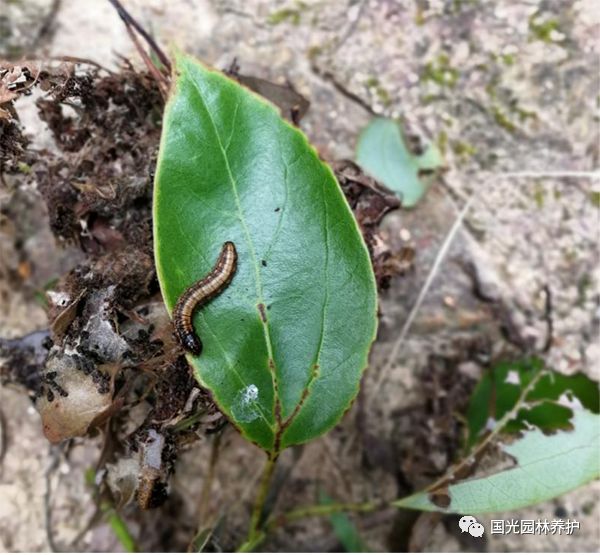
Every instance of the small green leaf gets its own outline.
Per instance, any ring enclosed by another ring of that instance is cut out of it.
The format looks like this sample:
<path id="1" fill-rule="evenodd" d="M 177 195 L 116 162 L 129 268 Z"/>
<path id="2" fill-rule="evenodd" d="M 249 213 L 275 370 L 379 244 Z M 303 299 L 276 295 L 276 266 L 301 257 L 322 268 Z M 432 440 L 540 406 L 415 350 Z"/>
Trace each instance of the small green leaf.
<path id="1" fill-rule="evenodd" d="M 46 292 L 54 287 L 58 282 L 58 278 L 54 278 L 45 283 L 41 290 L 35 290 L 34 297 L 36 301 L 42 308 L 47 309 L 48 307 L 48 300 Z"/>
<path id="2" fill-rule="evenodd" d="M 197 530 L 198 531 L 192 540 L 188 548 L 188 552 L 200 553 L 204 552 L 212 536 L 215 527 L 208 527 Z"/>
<path id="3" fill-rule="evenodd" d="M 364 170 L 389 188 L 395 191 L 402 200 L 403 207 L 413 207 L 424 194 L 430 182 L 430 176 L 420 176 L 419 171 L 426 171 L 431 172 L 441 167 L 443 163 L 441 154 L 435 145 L 431 144 L 422 155 L 416 156 L 410 153 L 405 144 L 400 127 L 395 121 L 383 118 L 375 118 L 361 133 L 357 147 L 357 162 Z"/>
<path id="4" fill-rule="evenodd" d="M 393 503 L 398 507 L 420 510 L 474 515 L 489 512 L 514 510 L 557 497 L 600 477 L 600 416 L 582 409 L 574 411 L 571 431 L 559 431 L 552 435 L 546 435 L 537 429 L 526 431 L 522 437 L 511 444 L 503 446 L 503 450 L 515 460 L 515 466 L 484 477 L 467 480 L 449 486 L 448 493 L 450 504 L 445 509 L 433 503 L 425 491 Z"/>
<path id="5" fill-rule="evenodd" d="M 156 264 L 163 297 L 170 311 L 183 291 L 210 272 L 225 241 L 233 241 L 238 253 L 238 270 L 227 288 L 194 316 L 194 327 L 205 347 L 199 357 L 187 356 L 201 384 L 211 390 L 214 400 L 244 436 L 271 454 L 324 433 L 338 422 L 356 395 L 376 328 L 376 287 L 369 256 L 356 223 L 330 168 L 325 165 L 300 131 L 283 120 L 273 105 L 216 71 L 209 70 L 191 57 L 177 56 L 174 88 L 165 110 L 164 124 L 156 175 L 154 202 L 154 229 Z"/>
<path id="6" fill-rule="evenodd" d="M 335 513 L 329 516 L 329 520 L 336 536 L 344 548 L 347 553 L 356 553 L 369 552 L 358 531 L 355 525 L 350 519 L 347 514 L 341 512 Z M 319 491 L 319 500 L 322 505 L 329 505 L 333 504 L 333 499 L 327 495 L 324 491 Z"/>
<path id="7" fill-rule="evenodd" d="M 139 552 L 135 540 L 131 534 L 125 521 L 112 506 L 107 502 L 102 502 L 100 508 L 106 521 L 121 544 L 125 552 L 132 553 Z"/>

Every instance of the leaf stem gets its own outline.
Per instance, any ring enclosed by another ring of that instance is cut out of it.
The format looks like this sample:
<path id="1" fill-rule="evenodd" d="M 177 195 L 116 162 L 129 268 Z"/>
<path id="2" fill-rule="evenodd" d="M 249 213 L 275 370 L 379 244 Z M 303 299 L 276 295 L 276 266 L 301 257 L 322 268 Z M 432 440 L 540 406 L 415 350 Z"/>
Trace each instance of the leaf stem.
<path id="1" fill-rule="evenodd" d="M 326 516 L 342 512 L 350 512 L 363 513 L 370 512 L 390 506 L 401 506 L 402 501 L 410 499 L 414 493 L 392 502 L 338 503 L 323 505 L 311 505 L 298 508 L 283 514 L 273 516 L 261 528 L 261 521 L 264 505 L 275 465 L 276 457 L 269 457 L 264 470 L 260 488 L 253 512 L 250 531 L 246 542 L 239 548 L 237 552 L 247 552 L 252 551 L 265 540 L 267 534 L 278 527 L 303 518 Z M 499 420 L 494 428 L 475 448 L 471 450 L 469 455 L 451 468 L 447 473 L 424 490 L 426 492 L 430 492 L 450 482 L 463 470 L 467 470 L 473 460 L 477 460 L 493 439 L 499 435 L 509 421 L 515 417 L 516 413 L 526 400 L 529 394 L 546 372 L 541 369 L 523 389 L 514 407 Z"/>
<path id="2" fill-rule="evenodd" d="M 537 384 L 546 371 L 541 369 L 523 389 L 515 404 L 496 424 L 492 431 L 482 439 L 482 441 L 473 448 L 466 457 L 450 468 L 443 476 L 427 487 L 424 491 L 431 492 L 450 483 L 454 479 L 460 476 L 461 472 L 468 471 L 474 462 L 478 461 L 484 451 L 487 447 L 503 430 L 510 420 L 514 419 L 522 405 L 525 403 L 527 397 Z"/>
<path id="3" fill-rule="evenodd" d="M 100 509 L 105 519 L 126 552 L 133 553 L 137 552 L 138 550 L 136 543 L 125 522 L 120 516 L 113 505 L 107 501 L 103 501 L 100 506 Z"/>
<path id="4" fill-rule="evenodd" d="M 214 438 L 211 448 L 211 452 L 208 471 L 203 483 L 198 509 L 198 531 L 200 531 L 207 526 L 206 519 L 212 486 L 214 481 L 216 468 L 219 455 L 221 440 L 221 433 L 218 433 Z"/>
<path id="5" fill-rule="evenodd" d="M 261 529 L 264 506 L 267 498 L 277 459 L 277 455 L 269 454 L 264 469 L 257 497 L 254 506 L 252 514 L 250 528 L 247 540 L 240 549 L 240 551 L 248 551 L 261 542 L 264 536 Z"/>
<path id="6" fill-rule="evenodd" d="M 268 533 L 279 527 L 291 522 L 305 518 L 326 516 L 342 512 L 354 512 L 363 513 L 378 510 L 388 505 L 387 503 L 375 502 L 366 502 L 364 503 L 337 503 L 325 505 L 311 505 L 298 508 L 283 514 L 277 515 L 269 519 L 262 529 L 257 529 L 253 535 L 249 535 L 247 540 L 238 550 L 238 552 L 249 552 L 254 550 L 258 545 L 264 541 Z"/>
<path id="7" fill-rule="evenodd" d="M 271 531 L 277 527 L 303 518 L 323 516 L 327 516 L 341 512 L 356 512 L 360 513 L 376 511 L 386 505 L 376 502 L 367 502 L 363 503 L 337 503 L 305 506 L 274 517 L 269 520 L 264 528 L 268 531 Z"/>

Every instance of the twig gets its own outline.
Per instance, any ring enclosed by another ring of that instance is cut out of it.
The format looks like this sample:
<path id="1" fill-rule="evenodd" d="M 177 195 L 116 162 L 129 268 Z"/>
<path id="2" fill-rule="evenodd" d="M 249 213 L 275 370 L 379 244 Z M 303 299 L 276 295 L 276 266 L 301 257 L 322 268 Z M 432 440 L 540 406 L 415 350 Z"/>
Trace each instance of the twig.
<path id="1" fill-rule="evenodd" d="M 98 69 L 108 73 L 109 74 L 114 74 L 114 72 L 102 65 L 95 61 L 88 58 L 77 57 L 77 56 L 62 55 L 60 56 L 51 56 L 46 59 L 51 60 L 55 60 L 64 62 L 77 63 L 89 65 L 96 67 Z"/>
<path id="2" fill-rule="evenodd" d="M 311 64 L 311 70 L 318 76 L 329 83 L 343 96 L 366 111 L 372 116 L 378 116 L 379 114 L 373 110 L 373 109 L 366 101 L 356 94 L 350 91 L 340 83 L 339 83 L 331 72 L 324 71 L 315 64 Z"/>
<path id="3" fill-rule="evenodd" d="M 169 74 L 171 70 L 171 63 L 169 59 L 160 48 L 152 37 L 129 13 L 124 7 L 119 0 L 108 0 L 115 9 L 127 27 L 131 26 L 145 39 L 147 43 L 154 52 L 160 61 L 165 67 Z"/>
<path id="4" fill-rule="evenodd" d="M 376 398 L 382 386 L 385 382 L 392 366 L 397 359 L 400 350 L 404 344 L 407 335 L 425 298 L 454 239 L 475 199 L 474 192 L 469 198 L 461 211 L 458 215 L 452 227 L 448 233 L 443 244 L 439 251 L 432 267 L 414 305 L 411 310 L 398 337 L 393 346 L 384 366 L 381 370 L 377 381 L 371 393 L 371 399 Z"/>
<path id="5" fill-rule="evenodd" d="M 203 483 L 198 509 L 198 515 L 199 529 L 205 528 L 204 521 L 206 517 L 207 509 L 211 491 L 214 480 L 217 460 L 218 460 L 222 434 L 218 432 L 215 436 L 211 446 L 211 452 L 208 471 Z"/>
<path id="6" fill-rule="evenodd" d="M 248 552 L 252 551 L 266 539 L 267 533 L 272 532 L 277 528 L 291 522 L 305 518 L 327 516 L 343 512 L 351 512 L 362 513 L 375 511 L 385 507 L 386 503 L 367 502 L 365 503 L 340 503 L 325 505 L 312 505 L 299 508 L 280 515 L 277 515 L 268 520 L 263 530 L 261 530 L 252 538 L 251 538 L 239 548 L 238 552 Z"/>
<path id="7" fill-rule="evenodd" d="M 268 459 L 263 472 L 263 476 L 259 488 L 259 492 L 254 507 L 251 520 L 250 532 L 250 536 L 255 535 L 262 523 L 263 513 L 263 509 L 268 493 L 276 462 L 276 457 L 269 455 Z"/>
<path id="8" fill-rule="evenodd" d="M 365 6 L 367 5 L 367 0 L 361 0 L 359 8 L 355 18 L 351 21 L 346 30 L 340 37 L 334 45 L 331 50 L 330 55 L 338 51 L 352 34 L 356 28 L 363 14 Z"/>
<path id="9" fill-rule="evenodd" d="M 43 22 L 31 47 L 31 51 L 34 51 L 49 37 L 47 36 L 52 34 L 51 31 L 52 25 L 59 11 L 61 6 L 62 0 L 54 0 L 48 13 Z"/>
<path id="10" fill-rule="evenodd" d="M 168 58 L 158 46 L 154 40 L 143 28 L 129 13 L 122 5 L 119 0 L 108 0 L 111 5 L 116 9 L 133 43 L 144 62 L 148 70 L 154 78 L 163 99 L 167 99 L 169 86 L 169 76 L 171 69 L 171 64 Z M 166 74 L 159 69 L 151 59 L 138 39 L 135 31 L 141 35 L 150 47 L 166 70 Z"/>
<path id="11" fill-rule="evenodd" d="M 338 452 L 336 457 L 335 449 L 331 445 L 329 439 L 331 436 L 324 435 L 320 440 L 325 456 L 329 461 L 338 478 L 341 483 L 344 490 L 350 492 L 352 485 L 352 481 L 350 476 L 347 476 L 348 472 L 345 472 L 340 461 L 348 460 L 347 452 L 345 449 L 343 454 Z M 349 438 L 352 439 L 353 435 Z"/>
<path id="12" fill-rule="evenodd" d="M 51 459 L 45 473 L 45 482 L 46 486 L 43 499 L 44 505 L 44 522 L 47 541 L 51 552 L 55 553 L 60 552 L 54 541 L 52 526 L 52 487 L 51 483 L 52 475 L 59 465 L 60 453 L 56 447 L 50 447 L 50 451 Z"/>
<path id="13" fill-rule="evenodd" d="M 6 453 L 7 441 L 6 426 L 6 422 L 3 411 L 0 408 L 0 476 L 1 474 L 3 461 Z"/>
<path id="14" fill-rule="evenodd" d="M 156 81 L 160 92 L 164 100 L 167 97 L 168 87 L 166 79 L 163 74 L 159 71 L 143 48 L 135 34 L 126 21 L 125 23 L 126 30 L 148 69 Z"/>
<path id="15" fill-rule="evenodd" d="M 544 318 L 546 322 L 547 326 L 547 334 L 545 343 L 542 349 L 542 353 L 548 353 L 552 346 L 554 337 L 553 309 L 553 302 L 552 293 L 550 288 L 547 283 L 543 288 L 546 298 Z"/>
<path id="16" fill-rule="evenodd" d="M 102 514 L 99 508 L 97 508 L 87 522 L 70 542 L 70 552 L 78 552 L 77 547 L 87 533 L 94 524 L 100 519 Z"/>
<path id="17" fill-rule="evenodd" d="M 301 457 L 304 449 L 304 445 L 297 445 L 289 449 L 288 453 L 292 454 L 291 461 L 279 462 L 278 463 L 273 476 L 268 494 L 264 504 L 262 517 L 265 522 L 272 512 L 278 501 L 280 495 Z"/>
<path id="18" fill-rule="evenodd" d="M 265 531 L 271 531 L 280 526 L 298 520 L 305 518 L 326 516 L 342 512 L 355 512 L 359 513 L 372 512 L 385 506 L 385 504 L 374 502 L 366 502 L 364 503 L 341 503 L 314 505 L 301 507 L 270 519 L 265 526 Z"/>
<path id="19" fill-rule="evenodd" d="M 261 542 L 265 535 L 261 528 L 263 517 L 263 511 L 265 503 L 269 490 L 277 459 L 277 456 L 269 454 L 264 468 L 262 477 L 252 514 L 250 527 L 247 539 L 237 551 L 246 552 L 250 551 Z"/>

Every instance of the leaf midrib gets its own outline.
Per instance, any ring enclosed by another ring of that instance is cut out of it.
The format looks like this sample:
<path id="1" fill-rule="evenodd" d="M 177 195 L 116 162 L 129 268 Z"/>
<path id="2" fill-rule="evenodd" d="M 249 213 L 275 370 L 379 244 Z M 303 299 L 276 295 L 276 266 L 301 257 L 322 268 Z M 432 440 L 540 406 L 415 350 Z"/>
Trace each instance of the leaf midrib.
<path id="1" fill-rule="evenodd" d="M 285 429 L 287 429 L 300 411 L 310 391 L 311 386 L 318 377 L 318 373 L 314 373 L 314 365 L 319 364 L 324 340 L 325 326 L 325 315 L 328 304 L 329 289 L 327 285 L 322 314 L 323 319 L 318 348 L 315 357 L 315 361 L 308 370 L 308 379 L 301 392 L 299 400 L 290 412 L 290 416 L 284 420 L 276 415 L 277 407 L 282 408 L 275 360 L 268 319 L 263 320 L 258 309 L 259 304 L 266 306 L 264 299 L 263 287 L 258 260 L 254 244 L 244 216 L 235 178 L 230 166 L 227 152 L 234 133 L 234 121 L 226 149 L 224 146 L 215 121 L 199 85 L 194 79 L 189 78 L 207 115 L 211 125 L 225 165 L 234 197 L 239 220 L 242 226 L 249 249 L 254 272 L 257 300 L 256 309 L 263 329 L 265 342 L 269 359 L 273 362 L 273 367 L 268 369 L 273 383 L 274 409 L 273 419 L 275 426 L 273 427 L 264 413 L 261 404 L 254 402 L 257 408 L 275 435 L 274 442 L 275 448 Z M 329 231 L 325 221 L 327 257 L 324 272 L 327 280 L 328 270 Z M 323 191 L 323 201 L 326 221 L 327 219 L 327 203 Z M 247 385 L 237 371 L 236 373 L 242 384 Z M 239 101 L 235 109 L 235 116 L 237 117 Z"/>
<path id="2" fill-rule="evenodd" d="M 248 229 L 242 209 L 237 188 L 237 184 L 231 170 L 226 150 L 225 150 L 219 133 L 209 108 L 198 85 L 194 79 L 190 79 L 210 122 L 225 164 L 235 201 L 239 220 L 242 226 L 249 249 L 252 260 L 252 264 L 254 272 L 256 292 L 258 299 L 258 303 L 265 305 L 262 284 L 258 267 L 255 248 Z M 268 357 L 275 363 L 268 324 L 268 318 L 265 322 L 259 313 L 259 319 L 263 328 Z M 274 406 L 280 402 L 278 394 L 278 386 L 275 368 L 270 372 L 273 384 Z M 260 403 L 255 402 L 255 404 L 267 422 L 270 422 L 264 414 Z M 278 431 L 269 423 L 270 428 L 275 434 Z M 273 419 L 278 427 L 275 417 Z M 233 137 L 233 128 L 231 134 Z"/>

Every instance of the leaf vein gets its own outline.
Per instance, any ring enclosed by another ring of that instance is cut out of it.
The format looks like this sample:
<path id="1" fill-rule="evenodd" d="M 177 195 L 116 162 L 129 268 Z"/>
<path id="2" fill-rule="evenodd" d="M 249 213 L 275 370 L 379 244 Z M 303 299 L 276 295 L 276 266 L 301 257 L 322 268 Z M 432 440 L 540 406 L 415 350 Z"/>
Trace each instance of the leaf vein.
<path id="1" fill-rule="evenodd" d="M 299 401 L 291 414 L 284 424 L 287 428 L 298 415 L 310 392 L 312 384 L 318 379 L 320 372 L 319 364 L 325 337 L 325 325 L 327 314 L 327 309 L 329 302 L 329 235 L 328 212 L 324 189 L 326 183 L 326 179 L 321 186 L 325 234 L 325 262 L 323 272 L 324 276 L 323 280 L 325 285 L 321 318 L 321 327 L 318 347 L 313 361 L 308 370 L 308 380 L 302 391 Z"/>
<path id="2" fill-rule="evenodd" d="M 233 175 L 226 150 L 224 148 L 220 134 L 208 105 L 198 84 L 195 80 L 191 79 L 194 88 L 210 122 L 226 168 L 231 186 L 238 213 L 238 217 L 243 229 L 246 240 L 252 260 L 255 277 L 256 292 L 258 299 L 258 304 L 265 304 L 263 298 L 262 283 L 257 261 L 255 249 L 245 218 L 242 208 L 236 181 Z M 265 341 L 269 357 L 274 361 L 272 346 L 268 324 L 268 319 L 265 323 L 261 317 L 260 320 L 263 327 Z M 271 374 L 273 384 L 274 408 L 279 401 L 276 373 L 274 368 Z"/>

